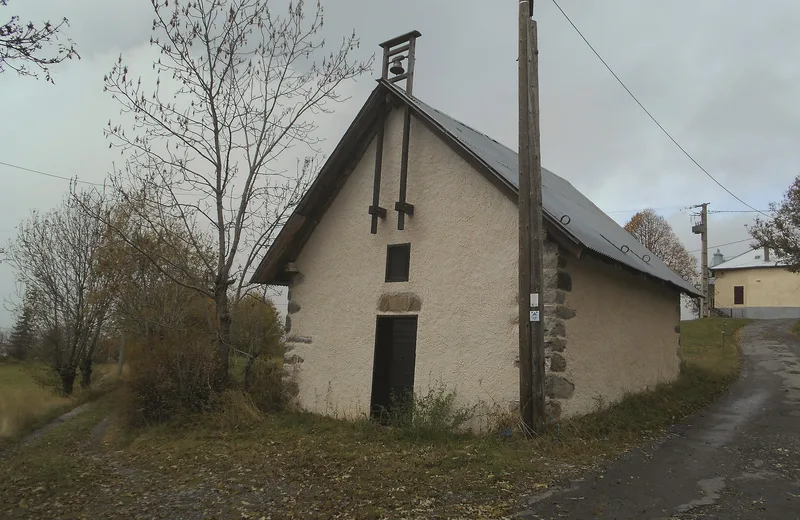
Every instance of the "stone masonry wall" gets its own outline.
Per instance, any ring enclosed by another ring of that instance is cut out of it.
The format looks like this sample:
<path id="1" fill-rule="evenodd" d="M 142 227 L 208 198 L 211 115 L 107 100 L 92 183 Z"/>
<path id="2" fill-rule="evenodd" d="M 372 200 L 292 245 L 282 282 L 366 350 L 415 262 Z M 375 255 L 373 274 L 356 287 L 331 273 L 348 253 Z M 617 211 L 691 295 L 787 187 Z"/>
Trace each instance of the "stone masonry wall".
<path id="1" fill-rule="evenodd" d="M 567 346 L 567 322 L 577 314 L 568 306 L 567 297 L 572 288 L 572 281 L 567 266 L 567 253 L 559 250 L 558 245 L 546 241 L 544 259 L 544 297 L 545 357 L 545 382 L 546 408 L 549 420 L 554 421 L 561 418 L 562 401 L 571 398 L 574 392 L 574 384 L 563 376 L 566 369 L 566 360 L 563 353 Z"/>
<path id="2" fill-rule="evenodd" d="M 555 243 L 547 241 L 544 243 L 543 266 L 543 286 L 545 353 L 545 389 L 548 420 L 555 421 L 560 419 L 562 411 L 562 402 L 572 397 L 575 388 L 573 383 L 564 376 L 566 369 L 566 360 L 563 354 L 568 345 L 567 336 L 567 322 L 577 314 L 568 306 L 567 297 L 572 288 L 572 280 L 567 267 L 567 253 L 560 250 Z M 516 316 L 511 322 L 518 323 Z M 517 355 L 516 365 L 520 360 Z M 518 407 L 518 400 L 513 404 Z"/>

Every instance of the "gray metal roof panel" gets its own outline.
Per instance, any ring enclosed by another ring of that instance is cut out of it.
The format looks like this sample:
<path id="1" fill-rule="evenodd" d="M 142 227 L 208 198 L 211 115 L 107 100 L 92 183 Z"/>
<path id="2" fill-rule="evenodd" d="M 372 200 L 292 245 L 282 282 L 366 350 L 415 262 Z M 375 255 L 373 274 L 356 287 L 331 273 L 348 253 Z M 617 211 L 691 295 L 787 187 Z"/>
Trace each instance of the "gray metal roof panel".
<path id="1" fill-rule="evenodd" d="M 544 212 L 562 225 L 563 229 L 593 251 L 642 272 L 672 284 L 692 295 L 701 296 L 700 292 L 688 281 L 681 278 L 612 219 L 567 181 L 546 169 L 542 168 L 542 202 Z M 419 100 L 393 88 L 404 98 L 431 118 L 476 155 L 489 167 L 518 189 L 518 154 L 499 142 Z"/>

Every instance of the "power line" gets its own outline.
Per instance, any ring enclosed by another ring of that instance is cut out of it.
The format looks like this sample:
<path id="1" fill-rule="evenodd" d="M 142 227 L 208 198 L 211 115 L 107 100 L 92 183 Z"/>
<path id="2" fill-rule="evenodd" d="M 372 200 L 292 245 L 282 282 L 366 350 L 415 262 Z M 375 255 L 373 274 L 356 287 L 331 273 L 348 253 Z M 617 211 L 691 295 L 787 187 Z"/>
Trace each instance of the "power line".
<path id="1" fill-rule="evenodd" d="M 608 214 L 627 213 L 643 211 L 647 209 L 650 209 L 655 211 L 671 209 L 684 209 L 686 206 L 671 206 L 667 207 L 662 207 L 652 208 L 652 207 L 636 209 L 624 210 L 619 210 L 607 211 L 604 213 Z"/>
<path id="2" fill-rule="evenodd" d="M 743 200 L 732 192 L 713 176 L 679 144 L 675 138 L 666 130 L 625 84 L 602 57 L 564 11 L 559 4 L 557 0 L 552 1 L 565 18 L 596 56 L 624 89 L 631 97 L 659 128 L 683 153 L 688 158 L 707 176 L 730 195 L 747 207 L 769 218 L 769 216 L 763 213 Z"/>
<path id="3" fill-rule="evenodd" d="M 105 187 L 107 185 L 100 183 L 96 183 L 87 181 L 83 181 L 76 178 L 71 178 L 64 176 L 33 169 L 0 161 L 0 165 L 2 165 L 13 168 L 37 174 L 53 178 L 69 181 L 75 180 L 75 182 L 94 186 Z M 176 194 L 190 195 L 195 194 L 195 192 L 186 190 L 174 189 L 175 190 L 170 190 Z"/>
<path id="4" fill-rule="evenodd" d="M 745 239 L 726 243 L 717 245 L 709 246 L 709 250 L 710 249 L 731 245 L 752 241 L 752 238 L 747 238 L 749 239 Z M 702 250 L 702 248 L 698 249 L 688 251 L 689 253 L 698 252 Z"/>
<path id="5" fill-rule="evenodd" d="M 771 211 L 769 210 L 712 210 L 714 211 L 709 211 L 709 213 L 759 213 L 763 214 L 762 211 Z"/>
<path id="6" fill-rule="evenodd" d="M 103 184 L 86 181 L 82 181 L 78 179 L 73 179 L 63 176 L 49 173 L 8 163 L 0 161 L 0 165 L 3 165 L 8 167 L 17 169 L 53 178 L 70 181 L 74 180 L 79 183 L 97 186 L 104 186 Z"/>

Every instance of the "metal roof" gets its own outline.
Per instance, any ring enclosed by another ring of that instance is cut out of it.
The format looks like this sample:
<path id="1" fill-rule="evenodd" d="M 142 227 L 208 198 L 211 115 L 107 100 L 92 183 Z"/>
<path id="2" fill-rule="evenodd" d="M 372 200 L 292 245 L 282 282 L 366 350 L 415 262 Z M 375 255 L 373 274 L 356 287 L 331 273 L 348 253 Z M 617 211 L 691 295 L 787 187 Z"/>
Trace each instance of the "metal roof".
<path id="1" fill-rule="evenodd" d="M 542 197 L 543 209 L 567 234 L 572 236 L 592 251 L 676 286 L 683 291 L 692 295 L 701 296 L 697 288 L 679 276 L 643 246 L 617 223 L 567 181 L 546 169 L 542 168 Z M 390 85 L 395 93 L 432 119 L 453 137 L 467 147 L 495 172 L 518 189 L 518 154 L 497 141 Z"/>
<path id="2" fill-rule="evenodd" d="M 782 260 L 771 255 L 769 261 L 764 261 L 764 252 L 763 248 L 755 248 L 731 259 L 710 268 L 713 271 L 721 270 L 736 269 L 774 267 L 785 267 L 787 264 Z"/>

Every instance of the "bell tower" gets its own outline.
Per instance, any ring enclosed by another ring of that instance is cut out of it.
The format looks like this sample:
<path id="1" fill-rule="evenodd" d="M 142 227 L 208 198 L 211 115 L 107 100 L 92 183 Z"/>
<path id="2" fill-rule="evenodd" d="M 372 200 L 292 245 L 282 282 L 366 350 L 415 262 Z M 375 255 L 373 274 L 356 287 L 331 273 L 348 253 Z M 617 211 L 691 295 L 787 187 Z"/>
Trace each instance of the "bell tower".
<path id="1" fill-rule="evenodd" d="M 405 92 L 412 96 L 415 59 L 415 47 L 416 39 L 422 35 L 419 31 L 415 30 L 384 42 L 379 45 L 384 49 L 382 65 L 382 79 L 392 83 L 397 83 L 405 80 Z M 406 63 L 405 67 L 403 64 L 404 60 Z"/>

